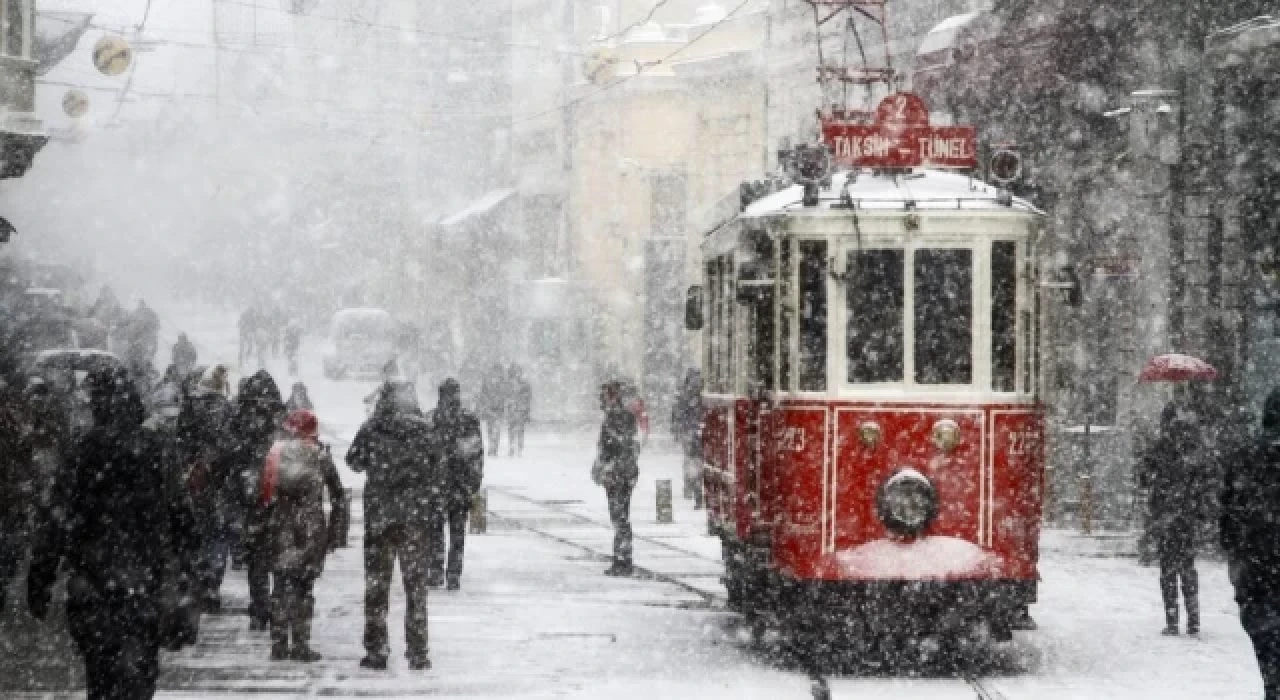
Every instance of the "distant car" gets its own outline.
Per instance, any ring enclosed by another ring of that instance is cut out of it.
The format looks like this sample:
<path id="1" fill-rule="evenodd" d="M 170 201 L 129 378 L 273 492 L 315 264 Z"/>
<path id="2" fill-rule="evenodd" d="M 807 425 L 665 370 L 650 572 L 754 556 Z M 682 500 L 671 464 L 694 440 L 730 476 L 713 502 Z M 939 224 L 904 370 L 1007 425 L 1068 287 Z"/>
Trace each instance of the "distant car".
<path id="1" fill-rule="evenodd" d="M 324 354 L 323 367 L 325 377 L 331 379 L 341 379 L 349 375 L 382 375 L 396 358 L 396 345 L 398 326 L 390 314 L 382 309 L 370 308 L 353 308 L 339 311 L 332 318 L 330 334 L 330 346 Z"/>
<path id="2" fill-rule="evenodd" d="M 92 418 L 87 395 L 83 388 L 83 383 L 89 372 L 103 368 L 111 369 L 124 368 L 124 363 L 114 354 L 102 350 L 74 348 L 55 348 L 38 353 L 31 365 L 28 375 L 42 379 L 68 402 L 69 424 L 74 435 L 79 435 L 92 426 Z"/>

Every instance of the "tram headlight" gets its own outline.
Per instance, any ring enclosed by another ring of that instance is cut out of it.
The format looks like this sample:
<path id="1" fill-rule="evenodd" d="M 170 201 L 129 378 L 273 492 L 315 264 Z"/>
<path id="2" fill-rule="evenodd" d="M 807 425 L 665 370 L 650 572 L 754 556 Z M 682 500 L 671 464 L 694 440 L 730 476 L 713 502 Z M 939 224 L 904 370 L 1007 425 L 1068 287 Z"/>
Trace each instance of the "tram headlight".
<path id="1" fill-rule="evenodd" d="M 880 425 L 873 421 L 865 421 L 859 427 L 859 436 L 860 440 L 865 447 L 869 449 L 875 449 L 881 441 L 882 437 L 882 431 Z"/>
<path id="2" fill-rule="evenodd" d="M 912 468 L 902 468 L 882 484 L 877 495 L 877 514 L 889 531 L 900 536 L 915 536 L 924 531 L 936 518 L 938 511 L 938 502 L 936 490 L 928 478 Z"/>
<path id="3" fill-rule="evenodd" d="M 932 439 L 936 447 L 943 453 L 949 453 L 959 446 L 961 439 L 961 434 L 959 426 L 954 420 L 948 419 L 943 419 L 934 424 L 932 435 Z"/>

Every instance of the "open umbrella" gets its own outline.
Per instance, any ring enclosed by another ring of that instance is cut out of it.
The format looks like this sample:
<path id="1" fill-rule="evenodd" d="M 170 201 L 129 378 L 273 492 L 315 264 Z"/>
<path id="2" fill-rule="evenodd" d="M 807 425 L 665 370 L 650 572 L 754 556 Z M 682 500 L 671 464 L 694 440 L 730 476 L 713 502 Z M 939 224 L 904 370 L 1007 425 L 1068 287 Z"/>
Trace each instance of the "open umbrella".
<path id="1" fill-rule="evenodd" d="M 1217 370 L 1206 362 L 1195 357 L 1183 354 L 1174 353 L 1161 355 L 1151 358 L 1143 368 L 1139 378 L 1143 382 L 1172 382 L 1194 380 L 1212 380 L 1217 378 L 1218 374 Z"/>

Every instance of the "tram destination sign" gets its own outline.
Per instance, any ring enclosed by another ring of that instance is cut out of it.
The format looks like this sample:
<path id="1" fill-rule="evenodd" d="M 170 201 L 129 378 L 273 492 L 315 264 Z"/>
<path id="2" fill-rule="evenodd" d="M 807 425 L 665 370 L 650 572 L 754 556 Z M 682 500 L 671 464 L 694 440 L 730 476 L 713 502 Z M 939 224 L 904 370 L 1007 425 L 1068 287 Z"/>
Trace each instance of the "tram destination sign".
<path id="1" fill-rule="evenodd" d="M 969 126 L 935 126 L 930 124 L 928 110 L 918 96 L 908 93 L 899 93 L 886 97 L 876 109 L 873 124 L 824 118 L 821 124 L 824 142 L 829 146 L 834 162 L 847 167 L 896 168 L 929 167 L 959 169 L 973 169 L 977 167 L 976 128 Z"/>

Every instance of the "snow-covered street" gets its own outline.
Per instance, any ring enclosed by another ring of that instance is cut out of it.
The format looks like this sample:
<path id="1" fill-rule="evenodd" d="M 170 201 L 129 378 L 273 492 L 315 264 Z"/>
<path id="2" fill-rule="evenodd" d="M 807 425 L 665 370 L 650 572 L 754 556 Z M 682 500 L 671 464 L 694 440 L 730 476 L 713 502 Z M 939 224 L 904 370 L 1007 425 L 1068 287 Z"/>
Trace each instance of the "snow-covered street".
<path id="1" fill-rule="evenodd" d="M 679 457 L 658 435 L 641 458 L 642 481 L 633 500 L 638 577 L 620 580 L 602 576 L 612 536 L 602 492 L 588 478 L 595 437 L 585 430 L 571 434 L 534 433 L 523 458 L 487 459 L 488 532 L 469 537 L 461 592 L 432 591 L 429 604 L 432 671 L 409 672 L 403 659 L 403 596 L 393 588 L 391 669 L 384 673 L 360 670 L 363 590 L 359 498 L 349 546 L 331 557 L 316 591 L 317 617 L 314 644 L 325 660 L 313 665 L 269 662 L 267 634 L 248 632 L 245 573 L 230 571 L 223 593 L 229 603 L 221 614 L 204 616 L 199 645 L 164 657 L 159 698 L 280 696 L 566 698 L 811 698 L 811 680 L 803 671 L 779 665 L 753 646 L 749 633 L 725 607 L 718 541 L 705 535 L 705 521 L 676 490 L 674 524 L 656 523 L 655 483 L 664 478 L 679 484 Z M 1055 699 L 1078 698 L 1254 698 L 1262 688 L 1248 641 L 1240 628 L 1222 564 L 1201 562 L 1204 616 L 1202 639 L 1160 636 L 1161 609 L 1155 569 L 1140 567 L 1133 558 L 1093 556 L 1078 537 L 1051 531 L 1043 539 L 1041 602 L 1032 609 L 1040 629 L 1018 633 L 1013 644 L 995 649 L 1002 672 L 977 679 L 986 697 Z M 302 379 L 311 388 L 326 436 L 340 456 L 363 418 L 369 383 L 322 380 L 314 339 L 304 358 Z M 833 698 L 984 698 L 967 679 L 948 677 L 863 677 L 836 674 L 826 677 Z M 185 329 L 200 348 L 202 362 L 235 361 L 233 317 L 169 309 L 166 336 Z M 13 660 L 0 658 L 5 698 L 77 697 L 59 686 L 77 674 L 42 673 L 43 687 L 24 687 Z M 358 492 L 362 481 L 344 468 L 343 481 Z M 11 602 L 6 616 L 25 615 Z M 422 387 L 425 405 L 435 399 Z"/>

